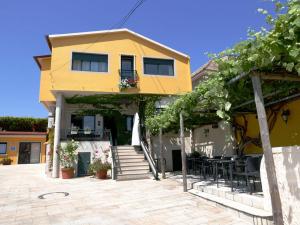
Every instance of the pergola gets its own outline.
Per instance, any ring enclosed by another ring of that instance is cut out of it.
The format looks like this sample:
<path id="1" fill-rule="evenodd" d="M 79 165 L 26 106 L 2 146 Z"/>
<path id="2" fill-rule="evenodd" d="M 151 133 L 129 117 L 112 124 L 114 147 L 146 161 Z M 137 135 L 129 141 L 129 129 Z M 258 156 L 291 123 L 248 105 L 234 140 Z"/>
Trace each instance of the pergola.
<path id="1" fill-rule="evenodd" d="M 299 75 L 286 72 L 282 73 L 265 72 L 261 72 L 256 70 L 252 70 L 251 72 L 243 74 L 232 79 L 227 83 L 231 85 L 242 79 L 251 78 L 254 96 L 254 100 L 250 100 L 238 106 L 234 107 L 236 110 L 240 107 L 254 102 L 257 114 L 262 145 L 264 155 L 265 159 L 265 163 L 270 193 L 273 212 L 274 224 L 283 224 L 283 220 L 281 203 L 277 179 L 276 175 L 275 166 L 270 139 L 268 123 L 264 101 L 264 98 L 269 97 L 273 94 L 272 93 L 264 96 L 262 88 L 261 80 L 281 81 L 285 81 L 300 82 L 300 77 Z M 183 187 L 183 191 L 186 192 L 187 190 L 187 179 L 185 146 L 184 137 L 184 118 L 182 112 L 180 112 L 180 133 L 181 145 L 182 165 Z M 276 100 L 271 102 L 273 104 L 293 98 L 300 97 L 300 91 L 298 93 L 288 96 Z M 161 137 L 161 131 L 160 134 Z"/>

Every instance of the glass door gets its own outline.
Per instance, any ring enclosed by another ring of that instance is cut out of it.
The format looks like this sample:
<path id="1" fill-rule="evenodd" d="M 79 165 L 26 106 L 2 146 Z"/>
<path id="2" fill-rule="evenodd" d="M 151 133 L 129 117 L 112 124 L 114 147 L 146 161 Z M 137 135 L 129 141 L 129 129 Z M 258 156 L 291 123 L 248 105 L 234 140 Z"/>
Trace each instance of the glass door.
<path id="1" fill-rule="evenodd" d="M 41 148 L 41 144 L 39 143 L 31 143 L 30 159 L 30 163 L 40 163 L 40 158 Z"/>
<path id="2" fill-rule="evenodd" d="M 130 79 L 134 79 L 134 57 L 132 56 L 121 56 L 121 79 L 126 79 L 124 78 Z"/>

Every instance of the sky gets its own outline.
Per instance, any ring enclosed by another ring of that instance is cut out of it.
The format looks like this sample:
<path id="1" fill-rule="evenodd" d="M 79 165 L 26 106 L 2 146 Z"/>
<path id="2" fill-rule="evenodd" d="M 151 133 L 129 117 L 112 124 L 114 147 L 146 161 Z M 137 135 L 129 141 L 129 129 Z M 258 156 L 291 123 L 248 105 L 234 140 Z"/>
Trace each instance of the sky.
<path id="1" fill-rule="evenodd" d="M 50 54 L 49 49 L 45 40 L 45 35 L 50 34 L 104 30 L 119 22 L 121 18 L 127 14 L 137 0 L 53 0 L 49 1 L 33 0 L 1 0 L 0 5 L 0 99 L 0 116 L 47 117 L 47 111 L 39 101 L 39 69 L 33 59 L 34 55 Z M 130 18 L 123 27 L 134 31 L 177 50 L 187 54 L 191 57 L 191 71 L 194 71 L 209 60 L 207 53 L 217 53 L 246 38 L 248 27 L 257 29 L 265 25 L 264 17 L 257 12 L 257 8 L 271 9 L 272 3 L 260 0 L 147 0 Z"/>

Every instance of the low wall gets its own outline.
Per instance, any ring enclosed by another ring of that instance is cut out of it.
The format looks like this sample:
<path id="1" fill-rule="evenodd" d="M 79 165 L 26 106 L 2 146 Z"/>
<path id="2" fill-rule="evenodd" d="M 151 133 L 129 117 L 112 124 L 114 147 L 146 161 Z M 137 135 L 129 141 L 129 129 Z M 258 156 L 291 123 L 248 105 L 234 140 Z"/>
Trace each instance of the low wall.
<path id="1" fill-rule="evenodd" d="M 103 152 L 103 150 L 105 150 L 109 148 L 110 146 L 110 142 L 108 141 L 80 141 L 79 140 L 78 145 L 79 143 L 78 152 L 90 152 L 91 154 L 91 163 L 96 153 L 98 157 L 102 158 Z M 77 162 L 74 166 L 75 170 L 75 174 L 77 175 L 77 171 L 78 167 Z M 61 144 L 63 146 L 67 143 L 66 141 L 62 141 Z M 109 156 L 108 161 L 111 162 L 111 156 L 109 152 Z"/>
<path id="2" fill-rule="evenodd" d="M 300 146 L 292 146 L 288 147 L 277 147 L 272 149 L 275 163 L 275 167 L 276 173 L 279 189 L 282 206 L 284 221 L 284 225 L 300 225 Z M 271 203 L 267 178 L 266 173 L 264 157 L 263 156 L 261 167 L 261 175 L 263 191 L 265 199 L 265 209 L 271 211 Z"/>

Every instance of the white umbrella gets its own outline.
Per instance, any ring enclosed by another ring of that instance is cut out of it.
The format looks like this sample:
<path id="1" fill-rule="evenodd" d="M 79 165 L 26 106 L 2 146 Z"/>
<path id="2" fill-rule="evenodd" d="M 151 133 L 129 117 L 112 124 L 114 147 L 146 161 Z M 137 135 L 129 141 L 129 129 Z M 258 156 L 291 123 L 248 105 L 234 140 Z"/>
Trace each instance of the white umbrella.
<path id="1" fill-rule="evenodd" d="M 140 136 L 139 121 L 139 116 L 137 112 L 134 117 L 134 120 L 132 132 L 132 146 L 140 146 Z"/>

